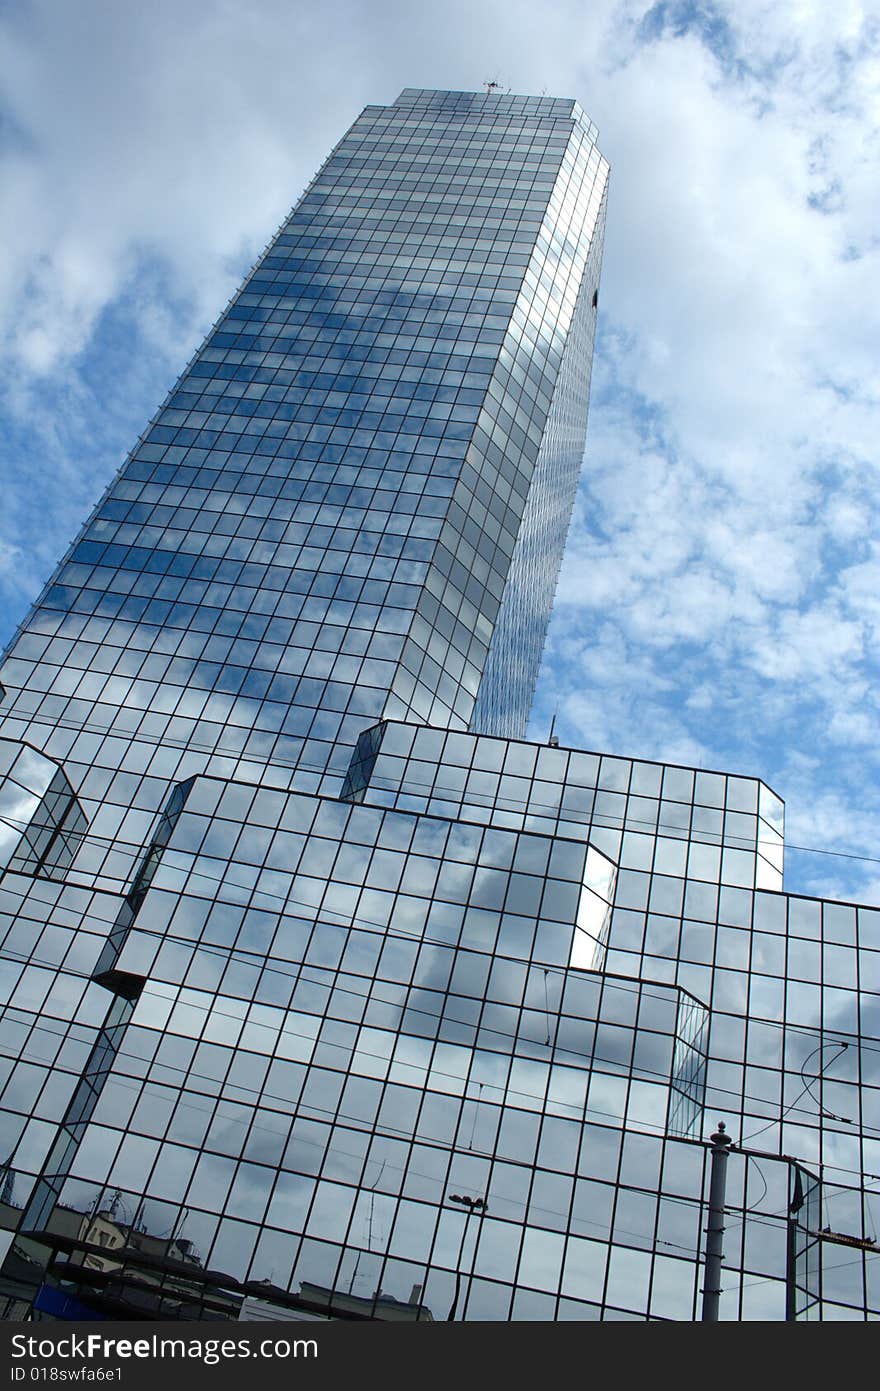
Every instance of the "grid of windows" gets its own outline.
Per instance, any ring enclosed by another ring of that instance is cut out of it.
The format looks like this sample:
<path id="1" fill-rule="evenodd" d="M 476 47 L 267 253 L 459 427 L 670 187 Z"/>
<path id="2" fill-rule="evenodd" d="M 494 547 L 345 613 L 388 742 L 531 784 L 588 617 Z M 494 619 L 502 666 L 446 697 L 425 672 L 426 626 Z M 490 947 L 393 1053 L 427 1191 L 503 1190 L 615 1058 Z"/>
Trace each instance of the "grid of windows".
<path id="1" fill-rule="evenodd" d="M 372 804 L 435 813 L 580 839 L 589 839 L 620 864 L 630 893 L 637 895 L 641 884 L 654 888 L 649 877 L 662 876 L 681 876 L 743 887 L 782 888 L 784 807 L 780 800 L 759 780 L 593 753 L 386 722 L 360 735 L 342 795 Z"/>
<path id="2" fill-rule="evenodd" d="M 286 1286 L 345 1290 L 354 1259 L 372 1279 L 377 1256 L 352 1217 L 360 1159 L 389 1169 L 382 1221 L 394 1223 L 396 1250 L 423 1262 L 423 1302 L 447 1298 L 449 1257 L 437 1251 L 437 1281 L 428 1280 L 427 1260 L 446 1186 L 478 1179 L 492 1192 L 491 1217 L 481 1224 L 481 1263 L 509 1283 L 494 1299 L 513 1297 L 516 1271 L 503 1271 L 508 1252 L 522 1251 L 522 1282 L 549 1289 L 541 1261 L 527 1274 L 549 1230 L 564 1235 L 573 1201 L 572 1235 L 591 1226 L 587 1194 L 558 1172 L 587 1121 L 606 1126 L 663 1131 L 683 1098 L 697 1097 L 683 1128 L 698 1117 L 706 1011 L 680 991 L 567 967 L 585 862 L 584 845 L 202 779 L 189 788 L 117 954 L 117 970 L 149 979 L 114 1046 L 99 1041 L 63 1121 L 76 1143 L 49 1158 L 25 1218 L 25 1230 L 57 1232 L 102 1207 L 109 1195 L 153 1237 L 169 1225 L 199 1253 L 199 1262 L 239 1280 L 273 1279 L 282 1232 L 303 1236 L 301 1256 L 285 1273 Z M 400 1299 L 402 1269 L 391 1259 L 379 1283 Z M 214 1101 L 228 1124 L 209 1135 Z M 619 1223 L 635 1203 L 619 1199 Z M 484 1306 L 473 1293 L 470 1316 Z"/>
<path id="3" fill-rule="evenodd" d="M 780 1155 L 793 1152 L 826 1170 L 820 1215 L 833 1234 L 864 1231 L 871 1198 L 846 1181 L 846 1158 L 871 1163 L 871 1043 L 852 1025 L 850 1073 L 864 1070 L 858 1090 L 818 1061 L 806 1072 L 817 1039 L 842 1041 L 844 985 L 873 983 L 875 912 L 860 909 L 863 965 L 858 979 L 834 949 L 855 945 L 856 910 L 716 885 L 716 985 L 701 981 L 712 1015 L 680 985 L 689 978 L 687 947 L 614 973 L 634 909 L 614 907 L 602 972 L 568 965 L 587 868 L 585 841 L 202 778 L 184 788 L 170 811 L 148 882 L 137 878 L 128 903 L 105 894 L 75 998 L 95 1000 L 89 973 L 107 979 L 107 942 L 120 978 L 144 983 L 134 1007 L 123 999 L 76 1036 L 79 1051 L 51 1114 L 75 1143 L 36 1160 L 9 1155 L 7 1191 L 22 1207 L 35 1249 L 97 1214 L 128 1250 L 134 1228 L 157 1249 L 173 1229 L 175 1250 L 186 1250 L 192 1299 L 206 1268 L 222 1270 L 236 1289 L 271 1283 L 274 1298 L 318 1299 L 393 1297 L 421 1317 L 438 1316 L 464 1268 L 463 1317 L 693 1317 L 698 1288 L 705 1149 L 674 1138 L 701 1126 L 703 1094 L 761 1140 L 759 1155 L 741 1155 L 726 1260 L 736 1275 L 725 1289 L 727 1317 L 784 1317 L 789 1299 L 801 1300 L 799 1316 L 849 1316 L 874 1307 L 872 1253 L 821 1237 L 816 1217 L 792 1225 L 779 1198 L 791 1176 Z M 797 992 L 804 945 L 817 937 L 823 916 L 835 1014 L 831 1018 L 736 1011 L 722 992 L 734 920 L 756 953 L 749 976 L 760 989 L 762 963 Z M 47 1028 L 43 995 L 52 979 L 18 928 L 21 957 L 9 1020 Z M 634 1153 L 653 1154 L 696 1179 L 693 1191 L 668 1195 L 652 1169 L 608 1170 L 602 1155 L 617 1131 Z M 450 1216 L 449 1195 L 463 1189 L 489 1203 L 482 1220 Z M 457 1268 L 439 1233 L 455 1220 L 474 1261 Z M 849 1106 L 867 1140 L 865 1157 L 842 1150 Z M 783 943 L 787 906 L 797 967 L 767 958 L 769 942 Z M 359 1225 L 378 1191 L 385 1195 L 382 1226 Z M 390 1194 L 374 1177 L 393 1149 L 397 1171 Z M 16 1072 L 8 1100 L 21 1106 L 32 1074 Z M 298 1126 L 307 1130 L 313 1159 L 292 1159 Z M 688 920 L 665 915 L 684 935 Z M 338 1232 L 327 1214 L 347 1214 Z M 284 1236 L 290 1264 L 278 1268 Z M 507 1194 L 515 1173 L 519 1207 Z M 693 1229 L 690 1245 L 671 1234 Z M 662 959 L 675 967 L 665 984 Z"/>

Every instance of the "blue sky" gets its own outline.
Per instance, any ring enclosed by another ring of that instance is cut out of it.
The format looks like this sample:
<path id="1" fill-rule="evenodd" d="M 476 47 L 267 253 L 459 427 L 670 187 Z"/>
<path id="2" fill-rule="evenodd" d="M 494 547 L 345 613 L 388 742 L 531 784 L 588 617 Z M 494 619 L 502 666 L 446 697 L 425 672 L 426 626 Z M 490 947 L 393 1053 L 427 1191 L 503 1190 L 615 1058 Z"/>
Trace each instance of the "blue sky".
<path id="1" fill-rule="evenodd" d="M 877 659 L 880 618 L 877 166 L 880 122 L 880 4 L 836 0 L 647 5 L 630 0 L 396 0 L 248 0 L 152 0 L 149 6 L 106 0 L 9 0 L 0 13 L 0 180 L 5 244 L 0 266 L 0 487 L 0 642 L 5 640 L 219 310 L 329 149 L 365 103 L 392 101 L 403 86 L 478 88 L 490 78 L 515 91 L 577 97 L 596 123 L 612 173 L 587 460 L 536 702 L 533 736 L 544 737 L 554 710 L 563 743 L 762 776 L 787 800 L 787 841 L 866 858 L 788 853 L 787 888 L 880 903 L 880 704 Z"/>

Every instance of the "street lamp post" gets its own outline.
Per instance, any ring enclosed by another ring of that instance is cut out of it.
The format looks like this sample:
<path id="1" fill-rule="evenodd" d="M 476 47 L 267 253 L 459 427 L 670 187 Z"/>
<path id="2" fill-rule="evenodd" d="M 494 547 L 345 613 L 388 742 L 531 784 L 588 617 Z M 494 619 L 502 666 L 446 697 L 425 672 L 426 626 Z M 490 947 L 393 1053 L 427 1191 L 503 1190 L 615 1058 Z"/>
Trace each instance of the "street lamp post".
<path id="1" fill-rule="evenodd" d="M 461 1271 L 466 1237 L 469 1225 L 469 1218 L 474 1211 L 479 1212 L 481 1220 L 487 1210 L 487 1204 L 484 1198 L 471 1198 L 466 1195 L 448 1194 L 448 1200 L 465 1208 L 465 1220 L 463 1225 L 462 1236 L 456 1266 L 456 1276 L 454 1294 L 447 1321 L 454 1321 L 459 1297 L 461 1280 Z"/>
<path id="2" fill-rule="evenodd" d="M 702 1321 L 718 1321 L 721 1286 L 721 1269 L 723 1258 L 724 1213 L 726 1182 L 726 1167 L 732 1139 L 726 1134 L 725 1122 L 719 1122 L 717 1131 L 710 1137 L 711 1147 L 711 1165 L 702 1314 Z"/>

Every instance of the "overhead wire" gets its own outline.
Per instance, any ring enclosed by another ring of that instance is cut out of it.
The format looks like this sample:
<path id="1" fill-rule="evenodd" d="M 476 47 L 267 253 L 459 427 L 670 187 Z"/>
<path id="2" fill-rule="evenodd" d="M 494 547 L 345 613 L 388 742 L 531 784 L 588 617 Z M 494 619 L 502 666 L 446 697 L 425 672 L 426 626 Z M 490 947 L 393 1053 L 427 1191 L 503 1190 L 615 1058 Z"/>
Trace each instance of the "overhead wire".
<path id="1" fill-rule="evenodd" d="M 251 894 L 256 893 L 263 897 L 268 897 L 276 899 L 278 901 L 286 901 L 283 896 L 273 894 L 260 890 L 254 885 L 247 885 L 241 884 L 237 885 L 232 882 L 229 887 L 239 888 L 244 892 Z M 135 853 L 132 857 L 133 859 L 138 855 L 143 855 L 145 848 L 143 845 L 137 845 L 133 842 L 123 842 L 112 837 L 92 837 L 96 839 L 101 839 L 114 846 L 123 845 L 130 846 Z M 199 950 L 211 950 L 203 943 L 194 943 L 191 939 L 185 938 L 173 938 L 171 934 L 152 933 L 151 935 L 162 937 L 166 940 L 176 940 L 187 946 L 198 947 Z M 201 871 L 194 871 L 201 877 L 207 880 L 219 883 L 223 883 L 225 881 L 218 877 L 208 875 Z M 382 931 L 387 932 L 388 930 L 385 925 L 377 923 L 372 923 L 368 920 L 362 919 L 359 921 L 364 925 L 372 926 L 377 928 Z M 237 951 L 240 955 L 257 955 L 257 953 L 249 953 L 245 950 L 241 949 L 232 949 L 233 953 Z M 346 925 L 358 926 L 358 919 L 351 920 L 347 918 Z M 313 910 L 313 905 L 299 902 L 298 906 Z M 784 1110 L 783 1115 L 795 1108 L 795 1103 L 792 1103 Z M 604 1060 L 613 1065 L 620 1066 L 619 1060 Z M 412 939 L 413 934 L 400 933 L 401 937 Z M 436 940 L 435 945 L 448 946 L 448 943 Z M 810 1085 L 807 1081 L 806 1088 L 812 1099 L 816 1101 L 809 1089 Z M 763 1127 L 762 1131 L 754 1132 L 752 1136 L 745 1138 L 753 1138 L 755 1134 L 763 1133 L 763 1129 L 769 1128 L 769 1124 L 767 1127 Z M 345 915 L 331 912 L 330 916 L 344 917 Z M 831 1119 L 839 1119 L 831 1113 L 827 1113 Z M 771 1125 L 776 1123 L 776 1119 L 770 1122 Z M 278 969 L 273 967 L 269 966 L 269 970 Z M 804 1064 L 801 1069 L 801 1074 L 803 1078 L 803 1068 Z M 851 1170 L 843 1170 L 846 1172 L 856 1172 Z M 545 969 L 545 986 L 547 972 Z M 674 828 L 679 831 L 682 828 Z M 54 967 L 57 963 L 51 963 Z M 775 1023 L 777 1021 L 765 1021 Z M 644 1071 L 650 1072 L 649 1068 Z M 184 852 L 188 854 L 194 852 Z M 323 911 L 327 913 L 328 909 Z M 656 997 L 660 999 L 665 997 Z M 23 825 L 27 823 L 19 823 Z M 229 883 L 227 879 L 225 882 Z"/>
<path id="2" fill-rule="evenodd" d="M 781 1122 L 801 1097 L 809 1092 L 809 1084 L 805 1084 L 793 1102 L 784 1108 L 780 1113 L 779 1117 L 774 1119 L 766 1125 L 742 1138 L 741 1143 L 745 1143 L 763 1133 L 773 1125 L 779 1122 Z M 848 1048 L 848 1044 L 845 1042 L 840 1045 L 840 1050 L 836 1057 L 842 1056 L 842 1053 Z M 809 1055 L 811 1057 L 825 1045 L 821 1045 Z M 827 1066 L 836 1059 L 830 1058 L 825 1066 Z M 835 1117 L 833 1118 L 838 1120 L 841 1118 Z M 823 1108 L 819 1107 L 820 1113 Z"/>
<path id="3" fill-rule="evenodd" d="M 465 789 L 445 786 L 437 783 L 424 783 L 410 776 L 404 783 L 389 783 L 383 790 L 380 777 L 375 781 L 379 791 L 390 791 L 393 795 L 406 796 L 405 787 L 420 787 L 431 794 L 448 793 L 450 802 L 460 802 L 462 808 L 478 808 L 490 811 L 498 810 L 505 814 L 537 815 L 543 811 L 552 814 L 541 819 L 560 821 L 575 824 L 572 817 L 562 817 L 562 803 L 545 803 L 533 798 L 523 800 L 507 797 L 500 799 L 483 794 L 470 794 L 470 798 L 464 797 Z M 192 741 L 175 741 L 139 734 L 138 738 L 157 747 L 173 746 L 185 752 L 195 749 L 214 759 L 224 759 L 249 766 L 226 779 L 239 785 L 258 787 L 266 784 L 249 782 L 242 774 L 252 769 L 256 772 L 275 765 L 295 771 L 344 781 L 345 772 L 325 765 L 274 757 L 268 761 L 253 760 L 238 753 L 229 753 L 213 746 Z M 699 838 L 698 843 L 737 845 L 760 852 L 760 838 L 742 837 L 731 832 L 719 833 L 700 828 L 668 824 L 652 818 L 639 818 L 628 815 L 620 817 L 604 812 L 594 813 L 590 812 L 589 818 L 576 824 L 589 829 L 596 823 L 598 829 L 614 829 L 644 826 L 658 832 L 673 832 L 676 839 L 690 840 L 694 834 Z M 880 864 L 880 857 L 785 842 L 784 849 Z M 288 787 L 270 789 L 286 794 L 327 796 L 312 789 L 300 789 Z M 391 808 L 380 806 L 377 810 L 396 810 L 402 813 L 444 817 L 441 811 L 414 811 L 409 808 Z M 584 787 L 584 792 L 599 794 L 605 792 L 620 796 L 639 795 L 614 789 Z M 52 724 L 86 733 L 91 726 L 58 720 Z M 109 738 L 121 738 L 121 734 L 114 734 L 111 729 L 98 726 L 96 731 Z M 465 773 L 485 773 L 489 776 L 497 776 L 496 771 L 463 767 Z M 206 768 L 196 775 L 217 778 L 221 775 Z M 730 808 L 707 807 L 704 809 L 728 812 Z M 571 808 L 572 815 L 588 815 L 579 809 Z M 774 831 L 779 841 L 772 844 L 783 846 L 782 835 Z M 532 829 L 501 827 L 513 831 Z M 541 829 L 536 834 L 546 833 L 546 829 Z M 709 841 L 703 837 L 715 837 Z"/>
<path id="4" fill-rule="evenodd" d="M 250 896 L 257 895 L 279 903 L 305 909 L 311 916 L 303 920 L 318 924 L 321 917 L 339 918 L 341 922 L 328 925 L 357 929 L 362 927 L 402 940 L 436 946 L 450 950 L 462 949 L 467 951 L 486 952 L 486 947 L 480 945 L 472 946 L 414 932 L 406 932 L 363 916 L 323 907 L 285 895 L 243 884 L 190 867 L 180 871 L 219 885 L 241 890 Z M 750 1015 L 748 1019 L 750 1023 L 797 1033 L 799 1032 L 814 1035 L 818 1032 L 842 1033 L 843 1031 L 830 1028 L 824 1032 L 820 1026 L 800 1024 Z M 640 986 L 639 979 L 613 976 L 608 973 L 600 972 L 606 980 L 613 979 L 616 988 L 644 996 L 648 993 Z M 138 926 L 136 931 L 170 940 L 176 940 L 191 946 L 202 945 L 197 939 L 158 932 Z M 23 901 L 27 895 L 0 880 L 0 893 L 8 891 Z M 246 948 L 230 948 L 242 954 L 261 956 L 265 954 Z M 193 862 L 197 860 L 198 852 L 177 850 L 170 853 L 192 857 Z M 880 1052 L 880 1047 L 872 1048 L 866 1044 L 861 1044 L 862 1051 Z M 650 995 L 649 998 L 667 1001 L 669 995 Z M 561 974 L 565 968 L 550 966 L 550 970 L 555 974 Z M 158 891 L 165 891 L 161 883 L 157 884 L 153 881 L 150 886 Z M 683 990 L 689 994 L 685 987 L 669 984 L 669 990 Z M 529 965 L 524 958 L 512 956 L 508 958 Z M 105 890 L 74 886 L 83 888 L 90 892 L 110 892 Z M 623 982 L 628 979 L 632 979 L 632 987 L 627 987 Z M 268 971 L 279 969 L 267 964 Z M 656 985 L 660 982 L 647 982 Z M 496 953 L 503 957 L 505 953 Z M 59 889 L 66 886 L 59 884 Z M 233 906 L 241 906 L 233 902 Z"/>
<path id="5" fill-rule="evenodd" d="M 164 941 L 174 941 L 193 950 L 199 950 L 208 954 L 217 955 L 229 954 L 234 955 L 260 957 L 260 953 L 245 948 L 229 947 L 222 947 L 216 944 L 208 944 L 173 934 L 158 932 L 154 930 L 139 927 L 137 930 L 145 935 L 156 937 Z M 378 923 L 374 923 L 369 920 L 345 917 L 345 926 L 360 926 L 374 927 L 389 936 L 399 936 L 401 940 L 412 941 L 425 941 L 429 944 L 449 948 L 450 944 L 436 939 L 416 938 L 414 934 L 389 932 L 388 928 Z M 647 991 L 640 989 L 637 981 L 633 981 L 631 985 L 625 984 L 623 979 L 610 978 L 614 988 L 626 992 L 658 999 L 665 1002 L 670 998 L 664 995 L 650 995 Z M 271 965 L 267 962 L 263 968 L 270 972 L 290 977 L 295 972 L 287 971 L 277 965 Z M 814 1034 L 819 1030 L 806 1026 L 788 1026 L 802 1032 Z M 754 1138 L 756 1134 L 761 1133 L 772 1125 L 778 1123 L 779 1117 L 774 1117 L 761 1131 L 753 1132 L 749 1138 Z M 779 1027 L 785 1027 L 784 1023 L 777 1021 L 756 1021 Z M 283 896 L 272 894 L 268 895 L 282 902 L 290 902 Z M 795 1108 L 797 1098 L 786 1108 L 786 1112 Z M 303 906 L 314 912 L 314 905 L 299 904 Z M 24 954 L 16 953 L 26 962 L 29 958 Z M 311 969 L 328 970 L 332 973 L 332 968 L 316 968 Z M 46 962 L 45 965 L 51 965 L 58 969 L 57 964 Z M 203 875 L 203 877 L 213 880 L 214 876 Z M 738 1097 L 739 1093 L 731 1092 L 731 1096 Z M 537 1040 L 530 1040 L 533 1046 L 537 1044 Z M 553 974 L 562 974 L 560 971 L 554 970 Z M 324 982 L 313 980 L 316 985 Z M 342 914 L 331 914 L 335 916 L 344 917 Z M 615 1060 L 604 1060 L 610 1064 Z M 605 980 L 607 985 L 609 979 L 606 975 Z M 717 1087 L 712 1090 L 718 1092 Z M 667 1074 L 659 1074 L 665 1077 Z M 804 1094 L 802 1089 L 800 1095 Z M 749 1098 L 756 1101 L 756 1098 Z M 760 1104 L 768 1104 L 764 1102 Z"/>
<path id="6" fill-rule="evenodd" d="M 411 1145 L 426 1143 L 433 1148 L 439 1148 L 453 1157 L 457 1151 L 453 1145 L 440 1143 L 435 1137 L 422 1136 L 387 1126 L 381 1127 L 370 1123 L 368 1133 L 374 1135 L 384 1135 L 389 1138 L 409 1141 Z M 332 1118 L 353 1121 L 356 1126 L 367 1130 L 367 1123 L 363 1117 L 351 1116 L 344 1113 L 331 1111 L 326 1108 L 316 1107 L 310 1103 L 303 1109 L 308 1113 L 324 1114 Z M 728 1206 L 724 1209 L 728 1213 L 735 1216 L 742 1213 L 743 1218 L 748 1217 L 759 1225 L 767 1226 L 778 1232 L 780 1228 L 781 1215 L 777 1221 L 767 1221 L 765 1216 L 754 1215 L 749 1208 L 744 1209 Z M 680 1204 L 699 1211 L 703 1209 L 705 1198 L 686 1198 L 670 1194 L 660 1193 L 658 1197 L 660 1201 L 666 1201 Z M 683 1251 L 692 1256 L 699 1258 L 701 1253 L 697 1248 L 685 1246 L 679 1243 L 658 1238 L 655 1236 L 650 1239 L 651 1248 L 662 1245 L 668 1248 Z M 624 1228 L 618 1228 L 615 1223 L 607 1228 L 609 1238 L 613 1240 L 612 1235 L 631 1236 L 642 1242 L 649 1239 L 649 1233 L 637 1232 Z M 526 1161 L 517 1160 L 507 1156 L 501 1156 L 502 1162 L 527 1169 L 535 1167 Z M 566 1213 L 559 1209 L 545 1208 L 535 1208 L 535 1211 L 541 1211 L 547 1216 L 566 1217 Z M 141 1090 L 134 1079 L 121 1078 L 117 1076 L 115 1080 L 123 1085 L 129 1085 L 131 1090 Z M 337 1148 L 337 1152 L 365 1162 L 369 1162 L 364 1156 L 354 1153 L 342 1151 Z M 496 1151 L 485 1151 L 481 1156 L 492 1162 L 498 1158 Z M 601 1231 L 606 1231 L 606 1224 L 578 1218 L 589 1225 L 598 1227 Z M 387 1161 L 383 1157 L 377 1181 L 371 1188 L 375 1190 Z M 166 1063 L 166 1068 L 171 1071 L 176 1071 L 186 1075 L 186 1070 Z M 238 1090 L 260 1095 L 256 1089 L 240 1086 Z M 399 1189 L 397 1193 L 391 1192 L 385 1195 L 393 1199 L 399 1196 Z M 226 1117 L 227 1121 L 244 1125 L 244 1121 L 236 1122 L 234 1118 Z M 323 1148 L 316 1142 L 300 1141 L 307 1144 L 311 1143 L 317 1148 Z M 528 1209 L 524 1206 L 524 1215 L 533 1208 L 530 1203 Z M 435 1179 L 433 1175 L 424 1174 L 424 1178 Z M 162 1202 L 167 1201 L 160 1197 L 153 1200 Z M 210 1109 L 212 1116 L 216 1110 L 216 1106 Z M 93 1182 L 82 1178 L 81 1182 Z M 615 1180 L 615 1185 L 619 1187 L 619 1180 Z M 210 1077 L 203 1080 L 216 1081 Z M 154 1081 L 151 1085 L 162 1085 Z M 399 1166 L 391 1165 L 396 1171 Z M 419 1171 L 412 1171 L 417 1177 Z M 853 1264 L 856 1262 L 848 1262 L 845 1264 Z M 294 1111 L 294 1117 L 299 1112 Z M 633 1189 L 637 1192 L 642 1190 Z"/>
<path id="7" fill-rule="evenodd" d="M 596 1062 L 607 1066 L 620 1068 L 621 1072 L 612 1075 L 627 1076 L 635 1072 L 651 1078 L 656 1078 L 669 1086 L 670 1074 L 642 1066 L 625 1063 L 618 1059 L 604 1058 L 600 1055 L 593 1054 L 589 1056 Z M 466 1096 L 467 1087 L 474 1085 L 475 1079 L 465 1079 L 459 1074 L 446 1073 L 434 1067 L 431 1062 L 419 1067 L 419 1071 L 425 1071 L 426 1075 L 433 1073 L 434 1076 L 459 1083 L 463 1083 L 464 1087 L 462 1094 L 465 1100 L 475 1100 Z M 204 1010 L 206 1017 L 211 1016 L 230 1019 L 234 1023 L 238 1025 L 240 1030 L 246 1027 L 248 1023 L 245 1014 L 239 1015 L 211 1008 Z M 503 1091 L 507 1095 L 514 1095 L 546 1104 L 546 1095 L 520 1091 L 506 1086 L 494 1088 L 499 1091 Z M 225 957 L 235 954 L 239 949 L 210 947 L 202 944 L 196 944 L 198 948 L 210 954 Z M 340 990 L 343 994 L 350 995 L 368 1002 L 375 996 L 353 989 L 351 985 L 344 986 L 336 985 L 335 989 Z M 392 1066 L 394 1061 L 384 1054 L 375 1054 L 360 1048 L 352 1048 L 352 1054 L 357 1053 L 364 1057 L 369 1057 Z M 578 1065 L 588 1065 L 590 1060 L 588 1056 L 571 1049 L 558 1049 L 559 1053 L 566 1054 L 573 1058 Z M 444 1015 L 435 1011 L 416 1006 L 407 1006 L 413 1013 L 425 1016 L 427 1018 L 442 1020 Z M 318 1040 L 314 1035 L 301 1033 L 296 1030 L 284 1029 L 284 1033 L 290 1036 L 300 1038 L 309 1044 L 317 1045 Z M 509 1039 L 515 1042 L 521 1036 L 497 1029 L 486 1029 L 487 1034 L 500 1038 Z M 280 974 L 294 978 L 302 978 L 302 972 L 310 968 L 303 966 L 298 973 L 284 971 L 279 968 L 270 968 Z M 625 1119 L 617 1113 L 603 1112 L 589 1106 L 590 1113 L 617 1119 Z M 567 1106 L 577 1115 L 581 1115 L 581 1108 L 570 1103 L 560 1102 L 553 1102 L 561 1106 Z M 45 1032 L 54 1033 L 61 1038 L 67 1036 L 52 1030 L 46 1026 L 36 1024 L 32 1026 Z M 92 981 L 91 975 L 86 972 L 72 972 L 79 978 Z M 325 982 L 319 979 L 306 977 L 307 983 L 325 986 Z M 383 1000 L 380 995 L 377 1002 L 392 1004 L 396 1006 L 401 1003 L 395 999 Z M 514 1058 L 513 1050 L 499 1052 L 499 1056 Z M 267 1008 L 280 1011 L 279 1005 L 260 1005 L 259 1008 Z M 96 1033 L 101 1026 L 86 1025 L 82 1024 L 78 1027 L 94 1029 Z M 650 1126 L 662 1133 L 668 1133 L 666 1127 Z M 147 931 L 147 935 L 152 935 L 164 939 L 164 934 Z M 859 1174 L 857 1170 L 842 1169 L 841 1166 L 836 1166 L 844 1172 Z M 538 1046 L 538 1040 L 524 1040 L 532 1046 Z M 249 1021 L 260 1027 L 271 1027 L 256 1021 Z M 202 1007 L 195 1003 L 188 1006 L 201 1011 Z M 26 965 L 28 958 L 23 954 L 15 953 L 21 956 L 22 960 Z M 187 945 L 193 945 L 189 939 L 180 939 Z M 731 1096 L 738 1099 L 740 1094 L 730 1091 Z M 804 1112 L 804 1116 L 811 1116 L 812 1112 Z M 723 1090 L 715 1088 L 713 1092 L 717 1093 Z M 795 1108 L 793 1102 L 787 1110 Z M 208 1040 L 214 1042 L 223 1042 L 219 1040 Z M 158 998 L 167 998 L 160 994 Z M 637 1124 L 647 1124 L 642 1121 Z M 480 1088 L 485 1084 L 480 1083 Z"/>

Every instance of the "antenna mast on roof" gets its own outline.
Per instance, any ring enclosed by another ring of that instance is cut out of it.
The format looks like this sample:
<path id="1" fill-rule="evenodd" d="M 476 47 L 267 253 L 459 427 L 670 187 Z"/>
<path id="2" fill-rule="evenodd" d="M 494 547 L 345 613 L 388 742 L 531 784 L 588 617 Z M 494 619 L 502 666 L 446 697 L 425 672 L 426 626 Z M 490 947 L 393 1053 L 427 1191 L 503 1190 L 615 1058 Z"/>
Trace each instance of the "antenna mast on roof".
<path id="1" fill-rule="evenodd" d="M 548 740 L 548 745 L 555 748 L 559 746 L 559 739 L 555 732 L 555 727 L 558 710 L 558 700 L 552 717 Z"/>

